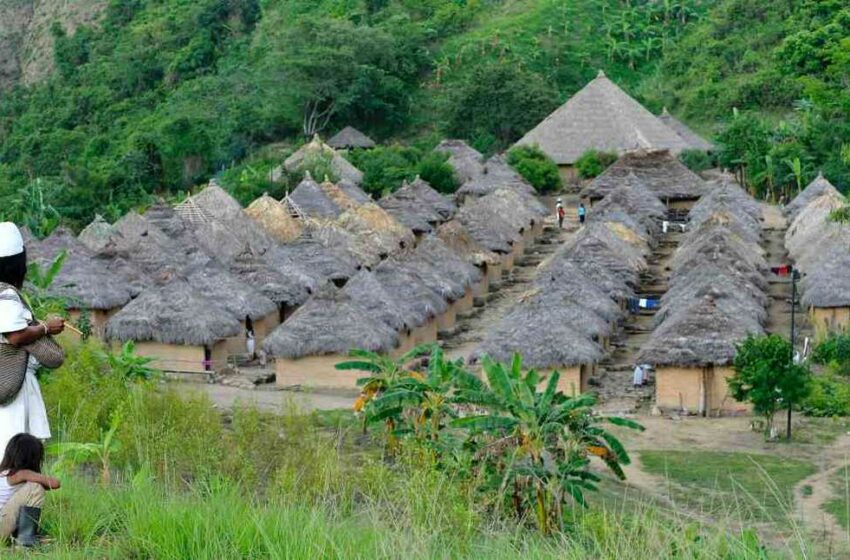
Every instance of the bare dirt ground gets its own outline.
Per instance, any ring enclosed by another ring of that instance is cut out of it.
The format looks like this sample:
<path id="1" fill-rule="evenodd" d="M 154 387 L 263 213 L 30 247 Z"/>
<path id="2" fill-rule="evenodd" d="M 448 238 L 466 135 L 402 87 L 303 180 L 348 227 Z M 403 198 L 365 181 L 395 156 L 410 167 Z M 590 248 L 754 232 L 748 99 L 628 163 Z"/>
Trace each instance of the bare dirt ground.
<path id="1" fill-rule="evenodd" d="M 306 412 L 321 410 L 350 409 L 356 397 L 354 393 L 348 394 L 343 392 L 335 393 L 302 392 L 267 389 L 250 390 L 216 384 L 188 383 L 172 383 L 171 385 L 183 394 L 206 394 L 219 409 L 231 409 L 235 406 L 253 406 L 265 412 L 278 413 L 287 408 L 295 407 Z"/>

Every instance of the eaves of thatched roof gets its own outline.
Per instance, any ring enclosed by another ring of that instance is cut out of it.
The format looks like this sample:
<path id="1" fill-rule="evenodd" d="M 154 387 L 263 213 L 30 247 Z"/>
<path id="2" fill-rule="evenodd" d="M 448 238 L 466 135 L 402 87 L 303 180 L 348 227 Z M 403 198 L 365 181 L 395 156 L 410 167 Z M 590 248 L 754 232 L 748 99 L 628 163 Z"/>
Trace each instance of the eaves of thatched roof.
<path id="1" fill-rule="evenodd" d="M 287 197 L 294 202 L 307 216 L 320 219 L 333 219 L 337 217 L 342 213 L 342 210 L 312 178 L 308 172 L 305 177 L 293 191 Z"/>
<path id="2" fill-rule="evenodd" d="M 303 271 L 300 267 L 294 268 L 276 268 L 262 257 L 249 251 L 246 251 L 236 257 L 229 267 L 230 272 L 238 278 L 264 295 L 279 305 L 293 307 L 303 304 L 320 285 L 315 278 Z"/>
<path id="3" fill-rule="evenodd" d="M 566 277 L 569 273 L 566 269 L 574 267 L 578 269 L 582 276 L 593 279 L 595 286 L 607 296 L 614 299 L 630 297 L 634 294 L 633 287 L 637 279 L 637 274 L 632 273 L 624 274 L 620 271 L 610 268 L 608 261 L 610 255 L 603 258 L 587 258 L 580 252 L 573 251 L 562 245 L 553 255 L 539 266 L 538 274 L 541 278 L 548 274 L 557 281 L 562 277 Z"/>
<path id="4" fill-rule="evenodd" d="M 592 198 L 601 198 L 623 184 L 632 175 L 663 201 L 696 199 L 708 193 L 708 186 L 700 177 L 691 171 L 668 150 L 637 150 L 632 152 L 627 152 L 582 190 L 582 196 Z"/>
<path id="5" fill-rule="evenodd" d="M 347 211 L 340 215 L 336 223 L 376 249 L 382 258 L 393 253 L 404 247 L 412 247 L 414 243 L 414 236 L 411 230 L 402 225 L 382 208 L 374 203 L 367 203 Z"/>
<path id="6" fill-rule="evenodd" d="M 421 240 L 416 248 L 415 253 L 418 257 L 429 262 L 441 272 L 443 276 L 461 284 L 466 288 L 480 281 L 482 277 L 481 271 L 477 268 L 452 251 L 438 236 L 432 235 Z"/>
<path id="7" fill-rule="evenodd" d="M 613 207 L 624 210 L 629 214 L 633 216 L 649 230 L 656 223 L 666 218 L 667 208 L 657 195 L 631 173 L 621 184 L 612 190 L 592 207 L 590 211 L 590 217 L 605 215 Z"/>
<path id="8" fill-rule="evenodd" d="M 519 140 L 515 145 L 537 145 L 559 165 L 572 165 L 588 150 L 622 153 L 637 149 L 668 149 L 675 153 L 688 149 L 689 145 L 675 132 L 610 80 L 600 71 L 598 76 Z"/>
<path id="9" fill-rule="evenodd" d="M 212 263 L 186 271 L 186 278 L 190 286 L 205 297 L 212 300 L 239 320 L 243 320 L 247 317 L 257 320 L 277 312 L 278 308 L 276 303 L 216 263 Z"/>
<path id="10" fill-rule="evenodd" d="M 405 323 L 413 327 L 417 327 L 446 311 L 448 305 L 444 297 L 430 287 L 415 270 L 394 259 L 389 259 L 384 261 L 373 270 L 375 276 L 380 283 L 393 297 L 400 307 Z"/>
<path id="11" fill-rule="evenodd" d="M 479 176 L 484 170 L 484 159 L 482 154 L 470 146 L 462 140 L 454 139 L 447 139 L 440 142 L 434 149 L 434 151 L 450 154 L 447 161 L 452 168 L 459 183 L 463 184 Z"/>
<path id="12" fill-rule="evenodd" d="M 824 194 L 828 193 L 835 196 L 841 196 L 839 192 L 820 172 L 816 179 L 808 185 L 784 208 L 790 222 L 797 216 L 797 214 L 813 200 Z"/>
<path id="13" fill-rule="evenodd" d="M 717 184 L 711 184 L 708 192 L 693 207 L 689 213 L 689 220 L 693 226 L 697 225 L 713 214 L 720 212 L 725 212 L 734 216 L 745 225 L 754 230 L 760 230 L 763 216 L 763 206 L 736 184 L 732 183 Z"/>
<path id="14" fill-rule="evenodd" d="M 676 118 L 668 112 L 666 106 L 658 118 L 667 126 L 671 129 L 688 144 L 688 149 L 697 150 L 708 152 L 712 152 L 716 150 L 716 146 L 696 133 L 681 121 Z"/>
<path id="15" fill-rule="evenodd" d="M 327 141 L 327 145 L 335 149 L 369 149 L 375 147 L 375 142 L 364 133 L 351 126 L 346 126 Z"/>
<path id="16" fill-rule="evenodd" d="M 441 225 L 437 229 L 436 234 L 453 252 L 471 264 L 479 266 L 490 264 L 498 264 L 500 260 L 497 254 L 484 248 L 477 242 L 472 237 L 458 219 L 453 219 Z"/>
<path id="17" fill-rule="evenodd" d="M 505 254 L 512 252 L 512 245 L 520 240 L 519 232 L 510 221 L 503 214 L 501 207 L 491 195 L 469 199 L 459 208 L 457 218 L 475 241 L 488 251 Z"/>
<path id="18" fill-rule="evenodd" d="M 130 341 L 149 341 L 177 345 L 210 345 L 226 338 L 238 335 L 241 331 L 240 322 L 230 313 L 213 300 L 203 296 L 183 279 L 176 279 L 166 284 L 147 290 L 111 318 L 107 324 L 106 335 L 109 340 Z"/>
<path id="19" fill-rule="evenodd" d="M 361 188 L 357 185 L 351 182 L 344 180 L 342 180 L 337 183 L 337 187 L 351 199 L 358 204 L 364 204 L 373 202 L 372 198 Z"/>
<path id="20" fill-rule="evenodd" d="M 341 251 L 361 266 L 371 267 L 381 260 L 380 250 L 365 239 L 358 236 L 334 222 L 313 220 L 304 222 L 304 236 L 320 244 L 326 248 L 331 248 L 337 251 Z"/>
<path id="21" fill-rule="evenodd" d="M 245 211 L 246 215 L 278 243 L 288 243 L 297 239 L 302 235 L 303 226 L 298 219 L 292 216 L 283 204 L 266 194 L 265 194 L 250 204 Z"/>
<path id="22" fill-rule="evenodd" d="M 850 245 L 835 246 L 825 253 L 823 258 L 814 266 L 805 271 L 805 275 L 801 283 L 802 296 L 801 301 L 805 307 L 827 308 L 850 307 Z"/>
<path id="23" fill-rule="evenodd" d="M 710 228 L 706 228 L 690 233 L 676 251 L 668 266 L 675 270 L 684 269 L 691 265 L 703 260 L 724 256 L 734 261 L 739 261 L 746 264 L 754 271 L 763 273 L 767 271 L 767 263 L 764 257 L 765 252 L 759 245 L 749 242 L 724 226 L 717 225 Z"/>
<path id="24" fill-rule="evenodd" d="M 525 179 L 510 166 L 502 155 L 498 154 L 491 157 L 485 164 L 481 173 L 463 184 L 457 191 L 458 197 L 463 198 L 467 196 L 483 196 L 501 188 L 512 188 L 530 195 L 535 195 L 536 191 Z"/>
<path id="25" fill-rule="evenodd" d="M 700 263 L 690 268 L 681 270 L 666 293 L 661 297 L 661 307 L 655 317 L 656 324 L 660 324 L 671 316 L 690 307 L 696 302 L 709 295 L 723 295 L 715 300 L 721 312 L 732 315 L 745 315 L 754 319 L 763 324 L 767 319 L 766 308 L 769 302 L 769 297 L 766 292 L 767 284 L 763 282 L 754 282 L 752 277 L 725 266 L 719 266 L 715 263 Z M 759 281 L 764 277 L 758 276 Z"/>
<path id="26" fill-rule="evenodd" d="M 284 161 L 284 168 L 292 174 L 301 171 L 305 163 L 309 164 L 312 160 L 327 159 L 330 163 L 330 167 L 339 180 L 344 180 L 357 185 L 361 184 L 363 179 L 363 173 L 332 148 L 326 144 L 316 135 L 313 139 L 298 150 Z"/>
<path id="27" fill-rule="evenodd" d="M 342 291 L 356 304 L 365 310 L 369 316 L 382 322 L 399 332 L 416 326 L 407 323 L 403 308 L 392 293 L 382 285 L 373 272 L 366 270 L 361 270 L 347 282 Z"/>
<path id="28" fill-rule="evenodd" d="M 616 322 L 622 315 L 622 311 L 619 305 L 601 289 L 594 279 L 586 275 L 584 271 L 569 260 L 561 259 L 553 266 L 549 265 L 541 267 L 534 281 L 534 286 L 546 293 L 556 293 L 579 303 L 607 321 Z"/>
<path id="29" fill-rule="evenodd" d="M 264 255 L 267 261 L 278 269 L 300 269 L 315 279 L 320 284 L 327 280 L 346 280 L 355 274 L 360 265 L 351 254 L 347 253 L 344 247 L 337 247 L 325 246 L 314 239 L 305 237 L 288 244 L 277 246 L 271 249 Z"/>

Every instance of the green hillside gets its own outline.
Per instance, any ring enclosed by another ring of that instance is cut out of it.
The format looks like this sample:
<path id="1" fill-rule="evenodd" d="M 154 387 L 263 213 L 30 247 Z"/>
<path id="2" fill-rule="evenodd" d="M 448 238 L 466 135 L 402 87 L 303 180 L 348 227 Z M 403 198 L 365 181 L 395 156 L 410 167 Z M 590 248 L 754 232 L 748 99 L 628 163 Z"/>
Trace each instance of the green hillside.
<path id="1" fill-rule="evenodd" d="M 850 124 L 835 125 L 847 112 L 848 100 L 835 94 L 848 75 L 848 15 L 841 2 L 744 0 L 142 0 L 110 0 L 97 25 L 66 32 L 61 20 L 52 25 L 56 72 L 37 85 L 9 90 L 0 97 L 0 203 L 15 216 L 49 229 L 60 217 L 78 228 L 99 212 L 112 219 L 154 195 L 174 196 L 274 145 L 276 157 L 311 132 L 331 132 L 350 123 L 380 140 L 413 143 L 427 149 L 444 135 L 466 137 L 482 150 L 495 151 L 506 146 L 595 75 L 599 67 L 656 111 L 666 104 L 708 132 L 718 131 L 735 106 L 772 116 L 763 133 L 774 139 L 777 116 L 793 113 L 794 119 L 782 125 L 783 152 L 772 155 L 776 162 L 800 157 L 806 175 L 825 164 L 840 183 L 850 184 L 841 155 Z M 747 162 L 754 178 L 766 154 L 763 138 L 748 138 L 725 159 Z M 771 180 L 788 182 L 786 165 Z"/>

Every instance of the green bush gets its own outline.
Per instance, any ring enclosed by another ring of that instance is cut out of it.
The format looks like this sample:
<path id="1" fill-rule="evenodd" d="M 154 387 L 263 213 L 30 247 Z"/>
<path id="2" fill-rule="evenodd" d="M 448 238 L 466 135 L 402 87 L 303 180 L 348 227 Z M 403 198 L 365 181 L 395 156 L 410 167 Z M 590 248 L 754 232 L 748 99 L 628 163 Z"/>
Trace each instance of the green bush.
<path id="1" fill-rule="evenodd" d="M 438 191 L 445 193 L 452 193 L 457 189 L 458 184 L 451 166 L 447 163 L 448 155 L 424 151 L 418 148 L 398 145 L 379 146 L 370 150 L 354 150 L 348 154 L 349 161 L 364 173 L 363 189 L 377 198 L 398 189 L 404 181 L 412 181 L 418 175 Z"/>
<path id="2" fill-rule="evenodd" d="M 800 405 L 806 415 L 819 417 L 850 416 L 850 383 L 842 377 L 831 372 L 820 375 L 813 376 L 810 393 Z"/>
<path id="3" fill-rule="evenodd" d="M 602 152 L 595 150 L 588 150 L 576 161 L 575 166 L 580 177 L 585 179 L 594 178 L 602 173 L 612 164 L 618 159 L 617 154 L 608 152 Z"/>
<path id="4" fill-rule="evenodd" d="M 459 185 L 453 169 L 447 162 L 449 153 L 429 152 L 422 157 L 417 166 L 417 174 L 434 188 L 439 191 L 447 194 L 454 193 L 457 189 Z"/>
<path id="5" fill-rule="evenodd" d="M 679 156 L 679 160 L 692 171 L 696 173 L 712 168 L 716 166 L 716 162 L 714 158 L 706 152 L 702 150 L 684 150 Z"/>
<path id="6" fill-rule="evenodd" d="M 540 193 L 554 192 L 562 187 L 562 182 L 557 165 L 541 150 L 535 146 L 518 146 L 508 152 L 508 163 L 527 181 Z"/>
<path id="7" fill-rule="evenodd" d="M 812 353 L 811 359 L 814 363 L 822 365 L 827 365 L 838 374 L 845 375 L 850 375 L 850 334 L 843 333 L 841 334 L 832 334 L 820 343 L 816 345 Z"/>

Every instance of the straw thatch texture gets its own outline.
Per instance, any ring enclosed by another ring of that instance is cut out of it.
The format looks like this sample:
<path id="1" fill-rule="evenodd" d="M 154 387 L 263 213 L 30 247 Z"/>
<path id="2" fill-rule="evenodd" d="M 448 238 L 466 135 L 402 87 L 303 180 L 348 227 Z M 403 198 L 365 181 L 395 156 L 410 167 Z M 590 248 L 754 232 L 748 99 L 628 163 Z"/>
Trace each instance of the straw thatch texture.
<path id="1" fill-rule="evenodd" d="M 689 148 L 688 144 L 675 132 L 611 81 L 600 71 L 598 76 L 519 140 L 515 145 L 537 145 L 559 165 L 573 165 L 587 150 L 595 150 L 620 153 L 641 148 L 656 149 L 668 149 L 678 153 Z"/>
<path id="2" fill-rule="evenodd" d="M 335 149 L 370 149 L 375 147 L 375 142 L 364 133 L 351 126 L 346 126 L 335 135 L 328 140 L 327 145 Z"/>
<path id="3" fill-rule="evenodd" d="M 29 261 L 38 263 L 43 267 L 48 267 L 63 251 L 67 254 L 64 263 L 49 290 L 50 294 L 67 299 L 67 308 L 74 309 L 109 310 L 122 307 L 136 294 L 128 279 L 108 268 L 106 260 L 98 258 L 74 237 L 73 233 L 64 228 L 58 228 L 48 237 L 40 242 L 32 240 L 25 244 Z"/>
<path id="4" fill-rule="evenodd" d="M 764 256 L 765 252 L 762 247 L 741 237 L 723 225 L 714 225 L 709 227 L 705 226 L 690 233 L 680 245 L 673 257 L 669 266 L 675 270 L 683 269 L 699 261 L 723 256 L 747 264 L 751 270 L 762 273 L 767 271 L 768 266 Z"/>
<path id="5" fill-rule="evenodd" d="M 620 306 L 602 290 L 595 280 L 585 274 L 585 272 L 572 262 L 565 259 L 560 259 L 555 266 L 542 266 L 534 281 L 534 286 L 547 293 L 557 293 L 586 307 L 607 321 L 614 322 L 621 318 L 622 314 Z"/>
<path id="6" fill-rule="evenodd" d="M 442 299 L 448 301 L 454 301 L 462 298 L 465 294 L 467 285 L 456 277 L 446 275 L 444 267 L 438 266 L 430 259 L 426 258 L 426 254 L 418 246 L 416 250 L 404 252 L 395 257 L 399 267 L 408 271 L 418 278 L 420 282 Z"/>
<path id="7" fill-rule="evenodd" d="M 637 150 L 625 154 L 582 190 L 582 196 L 594 199 L 602 198 L 621 185 L 632 174 L 663 201 L 674 200 L 690 200 L 699 198 L 708 192 L 707 185 L 700 177 L 691 171 L 667 150 Z"/>
<path id="8" fill-rule="evenodd" d="M 716 213 L 721 212 L 733 215 L 739 222 L 754 231 L 760 231 L 763 214 L 762 205 L 735 183 L 728 182 L 719 184 L 713 184 L 709 192 L 696 203 L 688 214 L 691 227 L 695 227 Z"/>
<path id="9" fill-rule="evenodd" d="M 761 335 L 764 331 L 757 319 L 743 314 L 729 314 L 722 311 L 723 305 L 717 303 L 728 294 L 716 293 L 705 297 L 670 317 L 658 326 L 642 349 L 637 359 L 641 363 L 647 363 L 656 366 L 672 366 L 701 367 L 709 365 L 722 366 L 731 364 L 736 354 L 736 345 L 750 334 Z"/>
<path id="10" fill-rule="evenodd" d="M 309 237 L 327 248 L 335 248 L 343 251 L 352 258 L 361 266 L 371 267 L 381 260 L 379 248 L 374 246 L 366 240 L 345 229 L 333 222 L 310 220 L 305 222 L 305 237 Z"/>
<path id="11" fill-rule="evenodd" d="M 373 270 L 375 276 L 384 288 L 392 295 L 402 311 L 402 317 L 407 324 L 413 327 L 417 327 L 447 310 L 448 305 L 445 299 L 438 293 L 432 290 L 414 270 L 393 258 L 383 262 Z"/>
<path id="12" fill-rule="evenodd" d="M 78 239 L 89 249 L 95 253 L 99 253 L 105 249 L 106 245 L 108 245 L 116 233 L 112 225 L 107 222 L 102 216 L 98 214 L 93 221 L 80 232 Z"/>
<path id="13" fill-rule="evenodd" d="M 261 254 L 276 244 L 266 232 L 247 216 L 239 203 L 232 196 L 212 182 L 209 186 L 193 197 L 195 204 L 208 214 L 212 218 L 208 223 L 200 224 L 195 227 L 196 236 L 200 242 L 205 244 L 209 253 L 228 261 L 232 260 L 244 247 Z M 207 242 L 217 237 L 214 231 L 217 226 L 222 226 L 242 244 L 239 252 L 219 250 L 218 245 Z"/>
<path id="14" fill-rule="evenodd" d="M 429 236 L 419 243 L 415 251 L 419 258 L 429 262 L 440 271 L 445 278 L 451 279 L 466 288 L 480 281 L 483 275 L 480 270 L 455 253 L 437 236 Z"/>
<path id="15" fill-rule="evenodd" d="M 107 338 L 111 340 L 128 341 L 152 341 L 165 344 L 184 345 L 209 345 L 226 338 L 238 335 L 241 331 L 240 322 L 216 302 L 200 295 L 199 291 L 190 286 L 185 280 L 176 279 L 166 284 L 146 291 L 126 306 L 108 321 L 106 332 Z"/>
<path id="16" fill-rule="evenodd" d="M 298 207 L 298 208 L 308 216 L 319 219 L 334 219 L 342 213 L 342 209 L 338 206 L 312 178 L 308 172 L 301 182 L 288 196 Z"/>
<path id="17" fill-rule="evenodd" d="M 378 204 L 399 221 L 416 233 L 429 233 L 433 231 L 435 225 L 449 219 L 455 214 L 457 207 L 453 201 L 436 191 L 426 182 L 418 177 L 411 183 L 405 181 L 400 189 L 381 199 Z"/>
<path id="18" fill-rule="evenodd" d="M 359 267 L 359 263 L 343 247 L 324 246 L 316 240 L 311 238 L 302 238 L 291 243 L 274 247 L 264 255 L 267 261 L 275 268 L 290 270 L 299 268 L 315 279 L 317 284 L 322 284 L 325 280 L 344 281 L 354 275 Z"/>
<path id="19" fill-rule="evenodd" d="M 472 237 L 458 219 L 453 219 L 438 227 L 436 234 L 453 252 L 471 264 L 478 266 L 490 264 L 498 264 L 500 260 L 497 254 L 484 248 L 477 242 Z"/>
<path id="20" fill-rule="evenodd" d="M 503 215 L 503 209 L 494 196 L 495 192 L 482 197 L 469 199 L 458 209 L 457 218 L 475 241 L 487 250 L 497 253 L 510 253 L 515 242 L 519 241 L 521 236 L 510 220 Z"/>
<path id="21" fill-rule="evenodd" d="M 398 332 L 411 328 L 417 325 L 408 324 L 405 320 L 411 318 L 409 313 L 406 317 L 403 308 L 398 302 L 393 294 L 382 285 L 373 272 L 366 270 L 362 270 L 348 281 L 342 291 L 356 304 L 363 308 L 369 316 L 382 322 Z"/>
<path id="22" fill-rule="evenodd" d="M 683 140 L 687 143 L 688 149 L 697 150 L 708 152 L 712 152 L 716 150 L 716 146 L 696 133 L 681 121 L 677 119 L 669 113 L 665 106 L 659 118 L 662 122 L 676 133 Z"/>
<path id="23" fill-rule="evenodd" d="M 354 166 L 332 148 L 326 144 L 317 135 L 310 141 L 286 159 L 283 165 L 286 170 L 291 173 L 297 173 L 301 171 L 303 165 L 319 159 L 327 159 L 330 163 L 331 168 L 339 180 L 347 181 L 357 185 L 361 184 L 363 179 L 363 173 Z"/>
<path id="24" fill-rule="evenodd" d="M 342 211 L 354 208 L 361 204 L 363 204 L 351 196 L 339 186 L 331 183 L 326 176 L 324 181 L 318 185 L 320 188 L 331 201 Z"/>
<path id="25" fill-rule="evenodd" d="M 483 196 L 501 188 L 512 188 L 530 195 L 536 195 L 535 189 L 518 173 L 510 166 L 501 154 L 493 155 L 485 164 L 482 171 L 479 175 L 464 183 L 457 191 L 458 197 L 462 199 L 468 196 Z"/>
<path id="26" fill-rule="evenodd" d="M 302 233 L 303 226 L 296 218 L 292 217 L 284 205 L 267 194 L 265 194 L 250 204 L 244 213 L 277 242 L 282 243 L 287 243 L 298 239 Z"/>
<path id="27" fill-rule="evenodd" d="M 823 257 L 812 267 L 805 269 L 806 274 L 801 283 L 802 295 L 801 302 L 807 308 L 813 307 L 822 308 L 850 307 L 850 244 L 832 246 L 823 253 Z"/>
<path id="28" fill-rule="evenodd" d="M 797 261 L 803 260 L 811 253 L 817 253 L 823 249 L 823 241 L 827 239 L 837 240 L 846 237 L 847 228 L 839 224 L 829 221 L 829 216 L 833 211 L 843 207 L 845 203 L 841 196 L 830 192 L 826 192 L 810 201 L 807 205 L 800 210 L 786 232 L 785 243 L 790 255 Z"/>
<path id="29" fill-rule="evenodd" d="M 371 197 L 362 189 L 358 185 L 342 179 L 337 185 L 350 199 L 355 201 L 358 204 L 365 204 L 373 201 Z"/>
<path id="30" fill-rule="evenodd" d="M 414 236 L 411 230 L 401 224 L 375 203 L 367 203 L 359 206 L 343 213 L 336 221 L 342 228 L 352 233 L 377 250 L 382 257 L 392 254 L 403 247 L 411 247 L 414 243 Z"/>
<path id="31" fill-rule="evenodd" d="M 110 244 L 103 251 L 103 255 L 122 257 L 134 264 L 142 273 L 158 281 L 164 281 L 177 275 L 191 261 L 186 249 L 165 233 L 136 212 L 130 212 L 113 225 L 116 235 L 112 236 Z"/>
<path id="32" fill-rule="evenodd" d="M 306 301 L 314 290 L 318 289 L 319 285 L 315 279 L 299 267 L 295 268 L 277 269 L 270 265 L 263 257 L 256 255 L 249 251 L 245 251 L 234 259 L 229 268 L 232 274 L 279 305 L 293 307 L 300 305 Z"/>
<path id="33" fill-rule="evenodd" d="M 441 152 L 449 154 L 447 162 L 453 169 L 456 177 L 459 183 L 463 184 L 479 176 L 484 171 L 484 159 L 482 154 L 470 146 L 462 140 L 454 139 L 447 139 L 440 142 L 433 150 L 437 152 Z"/>
<path id="34" fill-rule="evenodd" d="M 209 264 L 187 271 L 186 278 L 191 287 L 206 298 L 213 301 L 240 321 L 250 317 L 255 320 L 263 318 L 277 311 L 278 307 L 273 301 L 231 274 L 231 273 L 216 263 Z"/>
<path id="35" fill-rule="evenodd" d="M 659 222 L 666 218 L 667 210 L 663 202 L 642 182 L 633 174 L 629 174 L 620 185 L 611 191 L 591 208 L 589 213 L 590 219 L 596 219 L 621 210 L 633 217 L 649 232 L 657 233 L 659 228 Z"/>
<path id="36" fill-rule="evenodd" d="M 820 172 L 816 179 L 808 185 L 784 208 L 790 222 L 797 216 L 797 214 L 813 200 L 827 193 L 834 195 L 841 196 L 839 191 L 824 177 Z"/>
<path id="37" fill-rule="evenodd" d="M 288 359 L 335 354 L 345 354 L 354 349 L 363 349 L 381 353 L 391 351 L 398 343 L 398 333 L 388 325 L 370 316 L 368 311 L 356 303 L 345 293 L 335 290 L 323 290 L 293 314 L 286 322 L 275 329 L 263 342 L 263 349 L 271 356 Z"/>

